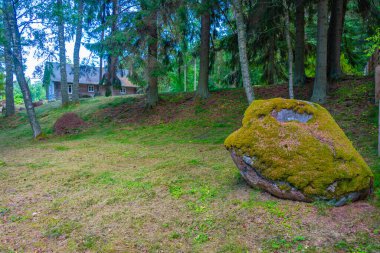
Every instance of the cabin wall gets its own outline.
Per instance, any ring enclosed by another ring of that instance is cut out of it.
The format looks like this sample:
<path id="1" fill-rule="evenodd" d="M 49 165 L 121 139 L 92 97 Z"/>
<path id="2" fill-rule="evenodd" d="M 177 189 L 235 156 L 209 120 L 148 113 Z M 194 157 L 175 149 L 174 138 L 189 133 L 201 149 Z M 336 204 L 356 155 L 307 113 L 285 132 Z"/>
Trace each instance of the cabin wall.
<path id="1" fill-rule="evenodd" d="M 94 87 L 94 92 L 89 92 L 88 89 L 89 84 L 79 84 L 79 97 L 90 97 L 101 96 L 105 96 L 106 90 L 105 86 L 101 85 L 93 85 Z M 49 86 L 49 90 L 47 93 L 49 94 L 47 98 L 50 101 L 57 100 L 61 100 L 61 87 L 60 82 L 53 82 L 55 83 L 51 84 L 51 89 Z M 112 91 L 112 95 L 115 96 L 125 95 L 136 94 L 137 92 L 137 88 L 131 87 L 124 87 L 126 88 L 126 92 L 127 93 L 123 94 L 120 92 L 120 88 L 115 88 L 113 87 Z M 69 94 L 70 100 L 73 94 Z M 72 82 L 67 84 L 72 85 Z"/>

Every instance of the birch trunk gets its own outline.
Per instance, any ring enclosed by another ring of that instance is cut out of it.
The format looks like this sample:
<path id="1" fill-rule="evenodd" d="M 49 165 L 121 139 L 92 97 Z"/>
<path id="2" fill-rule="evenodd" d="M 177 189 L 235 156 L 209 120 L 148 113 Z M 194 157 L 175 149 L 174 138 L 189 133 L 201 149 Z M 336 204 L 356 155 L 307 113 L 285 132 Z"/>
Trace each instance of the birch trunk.
<path id="1" fill-rule="evenodd" d="M 246 30 L 246 26 L 243 15 L 242 10 L 242 6 L 240 0 L 233 0 L 233 8 L 235 16 L 237 28 L 238 36 L 238 43 L 240 63 L 242 75 L 243 84 L 248 102 L 250 105 L 254 99 L 254 91 L 251 85 L 251 81 L 249 73 L 249 64 L 247 54 L 247 47 Z"/>
<path id="2" fill-rule="evenodd" d="M 72 99 L 74 103 L 79 103 L 79 89 L 80 67 L 80 50 L 82 37 L 83 17 L 83 4 L 84 6 L 83 0 L 79 0 L 78 5 L 78 17 L 76 31 L 76 36 L 75 41 L 73 58 L 74 64 L 73 90 Z"/>
<path id="3" fill-rule="evenodd" d="M 290 32 L 290 31 L 289 11 L 286 0 L 283 0 L 283 4 L 285 9 L 285 32 L 287 44 L 288 52 L 288 75 L 289 81 L 288 79 L 289 91 L 289 95 L 290 99 L 293 99 L 294 97 L 293 84 L 293 52 L 291 43 Z"/>
<path id="4" fill-rule="evenodd" d="M 13 7 L 13 3 L 12 0 L 4 0 L 4 9 L 6 10 L 4 13 L 7 21 L 5 25 L 7 26 L 7 30 L 11 31 L 11 42 L 13 49 L 13 55 L 14 69 L 16 74 L 17 80 L 20 86 L 23 96 L 25 106 L 29 121 L 33 132 L 33 136 L 36 138 L 41 135 L 41 129 L 35 113 L 34 108 L 32 101 L 30 90 L 23 71 L 23 61 L 22 54 L 21 39 L 17 22 L 17 18 L 16 11 Z"/>

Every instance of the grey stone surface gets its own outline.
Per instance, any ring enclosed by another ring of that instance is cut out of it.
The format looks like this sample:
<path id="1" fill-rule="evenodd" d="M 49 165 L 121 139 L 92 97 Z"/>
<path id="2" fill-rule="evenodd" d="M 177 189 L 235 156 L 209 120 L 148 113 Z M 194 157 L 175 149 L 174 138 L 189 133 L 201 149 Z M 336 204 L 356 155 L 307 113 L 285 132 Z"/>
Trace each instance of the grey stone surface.
<path id="1" fill-rule="evenodd" d="M 305 123 L 309 121 L 312 117 L 312 115 L 308 114 L 301 114 L 296 112 L 292 110 L 284 109 L 283 108 L 280 112 L 274 111 L 272 112 L 272 116 L 276 118 L 278 121 L 282 122 L 297 121 L 303 123 Z"/>

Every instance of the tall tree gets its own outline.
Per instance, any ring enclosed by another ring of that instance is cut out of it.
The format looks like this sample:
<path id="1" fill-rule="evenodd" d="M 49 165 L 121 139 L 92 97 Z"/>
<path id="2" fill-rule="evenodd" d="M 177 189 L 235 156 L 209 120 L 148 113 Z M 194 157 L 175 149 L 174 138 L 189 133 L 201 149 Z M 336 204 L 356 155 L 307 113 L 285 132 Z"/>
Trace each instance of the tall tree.
<path id="1" fill-rule="evenodd" d="M 293 83 L 293 51 L 291 41 L 290 32 L 290 28 L 289 11 L 288 6 L 286 0 L 283 0 L 283 3 L 285 11 L 285 33 L 288 51 L 288 82 L 289 92 L 289 96 L 292 100 L 294 98 Z"/>
<path id="2" fill-rule="evenodd" d="M 341 74 L 341 66 L 340 62 L 341 48 L 342 35 L 343 31 L 344 19 L 346 7 L 348 0 L 332 0 L 331 13 L 330 21 L 328 31 L 328 47 L 327 72 L 329 80 L 335 80 L 340 78 Z"/>
<path id="3" fill-rule="evenodd" d="M 119 51 L 116 44 L 116 36 L 115 36 L 118 30 L 119 1 L 117 0 L 112 0 L 112 5 L 111 28 L 111 33 L 108 42 L 110 43 L 107 47 L 108 51 L 108 63 L 106 77 L 106 84 L 105 82 L 106 90 L 106 96 L 112 96 L 112 86 L 114 86 L 117 82 L 118 53 Z"/>
<path id="4" fill-rule="evenodd" d="M 80 67 L 80 51 L 83 29 L 83 18 L 84 0 L 79 0 L 78 3 L 78 12 L 77 16 L 75 41 L 74 48 L 73 59 L 74 67 L 73 88 L 72 100 L 75 104 L 79 102 L 79 89 Z"/>
<path id="5" fill-rule="evenodd" d="M 99 53 L 100 62 L 99 81 L 102 82 L 103 76 L 103 62 L 104 46 L 103 46 L 105 34 L 105 29 L 104 24 L 105 26 L 106 8 L 106 0 L 102 0 L 100 4 L 101 4 L 100 16 L 101 22 L 101 26 L 100 45 L 100 55 Z"/>
<path id="6" fill-rule="evenodd" d="M 251 81 L 249 71 L 249 64 L 247 54 L 247 47 L 246 30 L 246 26 L 242 10 L 242 4 L 240 0 L 233 0 L 233 8 L 235 16 L 238 36 L 238 43 L 240 63 L 242 75 L 243 84 L 249 105 L 253 102 L 254 98 L 254 91 L 251 85 Z"/>
<path id="7" fill-rule="evenodd" d="M 194 60 L 194 70 L 193 74 L 194 76 L 193 83 L 193 87 L 194 91 L 196 91 L 197 79 L 197 60 L 196 55 L 193 60 Z"/>
<path id="8" fill-rule="evenodd" d="M 61 88 L 62 106 L 67 106 L 69 103 L 68 85 L 67 80 L 66 59 L 65 35 L 65 30 L 64 25 L 65 27 L 64 16 L 64 9 L 62 0 L 57 0 L 57 18 L 58 34 L 59 56 L 60 64 L 61 84 Z"/>
<path id="9" fill-rule="evenodd" d="M 200 57 L 199 80 L 196 95 L 202 98 L 207 98 L 209 95 L 208 80 L 209 82 L 209 61 L 210 41 L 211 19 L 209 1 L 205 0 L 202 0 L 202 4 L 201 27 L 201 32 Z"/>
<path id="10" fill-rule="evenodd" d="M 16 76 L 22 92 L 25 106 L 30 124 L 33 132 L 33 136 L 36 138 L 41 135 L 41 129 L 35 113 L 33 105 L 29 87 L 24 75 L 23 64 L 22 50 L 21 43 L 21 38 L 17 21 L 17 15 L 12 0 L 3 0 L 4 7 L 4 11 L 6 30 L 10 31 L 11 38 L 7 38 L 11 43 L 13 51 L 13 61 L 15 69 Z"/>
<path id="11" fill-rule="evenodd" d="M 296 27 L 295 46 L 295 59 L 294 78 L 294 82 L 295 86 L 301 86 L 305 84 L 305 28 L 305 6 L 304 4 L 305 0 L 296 0 L 295 4 L 296 6 L 295 29 Z"/>
<path id="12" fill-rule="evenodd" d="M 159 99 L 158 94 L 158 86 L 157 67 L 158 45 L 158 37 L 157 16 L 157 12 L 156 7 L 151 7 L 148 11 L 148 15 L 146 19 L 146 24 L 148 37 L 147 42 L 148 40 L 148 52 L 146 69 L 148 80 L 147 96 L 147 100 L 146 104 L 149 109 L 157 105 Z"/>
<path id="13" fill-rule="evenodd" d="M 7 19 L 6 21 L 5 14 L 3 16 L 3 22 L 6 29 L 4 29 L 5 36 L 4 41 L 4 54 L 6 78 L 5 85 L 6 108 L 6 116 L 11 116 L 15 114 L 14 96 L 13 87 L 13 67 L 12 50 L 11 39 L 12 37 L 10 29 L 8 29 L 9 25 Z"/>
<path id="14" fill-rule="evenodd" d="M 316 72 L 314 84 L 313 93 L 311 100 L 314 102 L 322 103 L 326 102 L 327 75 L 327 44 L 328 22 L 328 0 L 319 0 L 317 8 L 318 10 L 317 38 L 317 53 Z"/>

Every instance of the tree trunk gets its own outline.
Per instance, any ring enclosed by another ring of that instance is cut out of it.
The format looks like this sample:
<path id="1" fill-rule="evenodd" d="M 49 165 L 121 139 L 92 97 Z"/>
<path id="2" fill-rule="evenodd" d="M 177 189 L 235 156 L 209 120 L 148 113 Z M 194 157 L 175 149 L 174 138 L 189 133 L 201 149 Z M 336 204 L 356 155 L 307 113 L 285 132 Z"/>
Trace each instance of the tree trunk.
<path id="1" fill-rule="evenodd" d="M 182 90 L 182 86 L 181 88 L 182 84 L 181 69 L 182 61 L 181 57 L 182 57 L 180 53 L 178 53 L 177 66 L 177 72 L 178 84 L 177 84 L 179 89 Z"/>
<path id="2" fill-rule="evenodd" d="M 283 4 L 285 9 L 285 32 L 287 45 L 288 51 L 288 75 L 289 81 L 288 79 L 289 91 L 289 95 L 290 99 L 293 99 L 294 97 L 293 86 L 293 51 L 291 43 L 290 32 L 290 31 L 289 11 L 286 0 L 283 0 Z"/>
<path id="3" fill-rule="evenodd" d="M 327 74 L 329 80 L 338 80 L 341 76 L 341 67 L 340 62 L 341 48 L 341 44 L 343 29 L 345 10 L 347 4 L 347 0 L 332 0 L 331 16 L 328 31 L 328 45 Z"/>
<path id="4" fill-rule="evenodd" d="M 301 86 L 305 84 L 305 67 L 304 63 L 305 53 L 305 18 L 304 1 L 306 0 L 296 0 L 296 15 L 295 24 L 296 28 L 295 55 L 295 65 L 294 82 L 295 86 Z"/>
<path id="5" fill-rule="evenodd" d="M 41 135 L 41 129 L 35 113 L 33 104 L 28 84 L 25 78 L 23 70 L 23 63 L 21 43 L 21 39 L 17 22 L 17 18 L 16 11 L 13 7 L 13 3 L 12 0 L 4 0 L 4 8 L 6 11 L 2 14 L 6 16 L 5 18 L 7 21 L 5 25 L 8 27 L 5 29 L 11 31 L 11 43 L 13 46 L 13 59 L 17 80 L 20 86 L 23 96 L 25 106 L 30 124 L 33 132 L 33 136 L 36 138 Z"/>
<path id="6" fill-rule="evenodd" d="M 184 55 L 184 90 L 186 93 L 187 89 L 187 68 L 186 55 Z"/>
<path id="7" fill-rule="evenodd" d="M 274 84 L 275 82 L 275 78 L 274 76 L 275 72 L 274 68 L 275 70 L 274 64 L 275 66 L 275 52 L 274 47 L 275 49 L 274 37 L 270 42 L 269 52 L 268 67 L 267 76 L 267 80 L 269 84 Z"/>
<path id="8" fill-rule="evenodd" d="M 328 0 L 319 0 L 318 5 L 318 19 L 317 42 L 317 51 L 316 74 L 314 83 L 313 94 L 311 100 L 318 103 L 324 103 L 326 100 L 327 76 L 327 44 L 328 22 Z"/>
<path id="9" fill-rule="evenodd" d="M 102 27 L 101 36 L 100 41 L 101 39 L 101 50 L 99 58 L 100 58 L 100 62 L 99 77 L 99 85 L 102 81 L 103 77 L 103 52 L 104 48 L 103 44 L 104 40 L 105 32 L 104 26 L 105 22 L 105 14 L 106 6 L 105 0 L 103 0 L 101 8 L 101 23 Z"/>
<path id="10" fill-rule="evenodd" d="M 378 99 L 378 95 L 377 90 L 376 88 L 380 85 L 380 65 L 378 65 L 375 69 L 375 84 L 376 86 L 375 90 L 376 92 L 375 97 L 375 101 L 378 100 L 377 103 L 379 103 L 379 108 L 378 125 L 378 155 L 380 158 L 380 99 Z"/>
<path id="11" fill-rule="evenodd" d="M 80 67 L 80 50 L 82 37 L 83 15 L 83 0 L 79 0 L 78 5 L 78 17 L 76 31 L 76 35 L 74 49 L 73 62 L 74 60 L 74 70 L 72 99 L 74 103 L 79 103 L 79 89 Z"/>
<path id="12" fill-rule="evenodd" d="M 233 0 L 233 9 L 235 14 L 238 36 L 238 43 L 240 62 L 241 70 L 242 74 L 243 84 L 249 105 L 253 102 L 254 98 L 254 91 L 251 85 L 251 81 L 249 71 L 249 64 L 247 54 L 246 28 L 242 11 L 242 6 L 240 0 Z"/>
<path id="13" fill-rule="evenodd" d="M 116 52 L 115 51 L 116 46 L 113 46 L 114 42 L 113 43 L 114 38 L 112 38 L 112 40 L 110 50 L 110 54 L 108 60 L 108 69 L 107 73 L 106 90 L 106 96 L 112 96 L 112 86 L 114 86 L 116 82 L 117 78 L 117 73 L 118 57 Z M 118 13 L 118 7 L 119 9 L 118 3 L 119 5 L 118 0 L 112 0 L 112 16 L 111 36 L 114 36 L 118 29 L 117 25 Z"/>
<path id="14" fill-rule="evenodd" d="M 68 85 L 67 82 L 66 60 L 65 38 L 64 20 L 63 13 L 63 7 L 62 0 L 57 0 L 58 16 L 58 32 L 59 54 L 60 63 L 61 85 L 62 106 L 67 106 L 69 103 Z"/>
<path id="15" fill-rule="evenodd" d="M 200 61 L 199 80 L 196 95 L 201 98 L 205 98 L 209 97 L 208 81 L 209 75 L 209 60 L 210 38 L 210 34 L 211 24 L 210 11 L 208 7 L 207 10 L 202 14 L 201 19 L 201 33 L 200 56 Z M 202 0 L 202 5 L 208 4 L 208 0 Z"/>
<path id="16" fill-rule="evenodd" d="M 157 66 L 158 40 L 157 14 L 156 10 L 152 10 L 148 17 L 147 24 L 147 31 L 149 35 L 148 44 L 148 51 L 147 74 L 148 78 L 147 101 L 147 107 L 150 108 L 155 107 L 157 104 L 159 99 L 158 94 L 158 89 Z"/>
<path id="17" fill-rule="evenodd" d="M 193 90 L 196 91 L 197 87 L 196 88 L 197 84 L 197 59 L 195 56 L 194 61 L 194 79 L 193 86 Z"/>
<path id="18" fill-rule="evenodd" d="M 4 31 L 5 38 L 4 43 L 4 56 L 5 64 L 6 80 L 5 84 L 6 108 L 6 117 L 11 116 L 15 114 L 14 96 L 13 87 L 13 68 L 12 51 L 12 47 L 11 43 L 12 39 L 12 35 L 10 29 L 8 29 L 9 25 L 9 24 L 4 14 L 3 16 L 3 23 L 6 29 Z"/>

